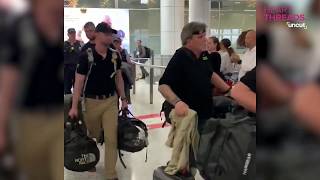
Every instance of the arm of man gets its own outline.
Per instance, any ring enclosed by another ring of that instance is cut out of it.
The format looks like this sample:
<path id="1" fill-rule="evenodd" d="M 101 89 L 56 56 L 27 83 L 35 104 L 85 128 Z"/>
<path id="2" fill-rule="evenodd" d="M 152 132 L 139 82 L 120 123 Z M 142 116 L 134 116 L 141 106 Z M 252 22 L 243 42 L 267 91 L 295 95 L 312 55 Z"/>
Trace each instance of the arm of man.
<path id="1" fill-rule="evenodd" d="M 237 84 L 232 88 L 231 93 L 231 97 L 232 97 L 243 107 L 251 112 L 256 113 L 256 67 L 244 75 Z"/>
<path id="2" fill-rule="evenodd" d="M 142 58 L 145 58 L 146 56 L 146 50 L 144 46 L 141 48 L 142 50 L 140 57 Z"/>
<path id="3" fill-rule="evenodd" d="M 122 72 L 121 70 L 117 70 L 116 75 L 116 85 L 117 91 L 119 94 L 121 98 L 125 98 L 124 85 L 123 77 L 122 76 Z"/>
<path id="4" fill-rule="evenodd" d="M 250 90 L 251 89 L 244 84 L 245 83 L 239 82 L 232 88 L 231 95 L 231 97 L 235 99 L 238 103 L 246 109 L 250 111 L 251 112 L 256 113 L 256 93 Z"/>
<path id="5" fill-rule="evenodd" d="M 221 92 L 228 92 L 226 91 L 230 90 L 230 86 L 224 82 L 222 78 L 215 72 L 213 72 L 212 75 L 211 79 L 211 83 Z"/>
<path id="6" fill-rule="evenodd" d="M 171 87 L 165 84 L 163 84 L 159 86 L 158 89 L 159 91 L 162 95 L 168 102 L 174 106 L 180 99 L 179 98 L 172 90 L 173 89 L 169 88 Z"/>
<path id="7" fill-rule="evenodd" d="M 9 115 L 13 107 L 15 100 L 16 92 L 18 84 L 19 76 L 20 76 L 19 71 L 16 67 L 12 66 L 9 66 L 5 65 L 7 66 L 2 66 L 0 69 L 0 102 L 1 106 L 0 111 L 0 153 L 1 155 L 1 151 L 5 148 L 5 141 L 6 137 L 7 125 L 9 117 Z"/>
<path id="8" fill-rule="evenodd" d="M 78 103 L 78 102 L 80 99 L 81 94 L 83 89 L 85 80 L 86 80 L 86 76 L 78 73 L 76 73 L 75 78 L 75 82 L 73 95 L 72 108 L 73 108 L 77 109 Z"/>
<path id="9" fill-rule="evenodd" d="M 174 93 L 170 87 L 171 86 L 169 86 L 165 84 L 161 84 L 158 89 L 159 91 L 167 101 L 175 107 L 175 113 L 179 116 L 186 116 L 188 112 L 189 108 L 189 106 L 187 104 L 180 100 L 180 98 Z"/>
<path id="10" fill-rule="evenodd" d="M 124 88 L 124 81 L 122 76 L 121 63 L 122 63 L 120 58 L 120 54 L 118 52 L 117 54 L 118 58 L 117 58 L 116 62 L 117 60 L 116 75 L 115 79 L 116 83 L 116 87 L 117 91 L 121 98 L 121 103 L 122 109 L 128 108 L 127 101 Z"/>
<path id="11" fill-rule="evenodd" d="M 78 116 L 78 103 L 83 90 L 84 85 L 89 68 L 88 67 L 88 63 L 87 54 L 84 53 L 79 56 L 79 62 L 77 66 L 76 74 L 75 75 L 75 79 L 74 90 L 72 100 L 72 106 L 69 112 L 69 116 L 72 120 L 73 119 Z"/>
<path id="12" fill-rule="evenodd" d="M 75 82 L 73 95 L 72 100 L 72 106 L 68 114 L 71 119 L 76 119 L 74 118 L 78 117 L 78 103 L 80 99 L 80 98 L 83 88 L 86 77 L 85 75 L 80 74 L 76 73 L 75 78 Z"/>

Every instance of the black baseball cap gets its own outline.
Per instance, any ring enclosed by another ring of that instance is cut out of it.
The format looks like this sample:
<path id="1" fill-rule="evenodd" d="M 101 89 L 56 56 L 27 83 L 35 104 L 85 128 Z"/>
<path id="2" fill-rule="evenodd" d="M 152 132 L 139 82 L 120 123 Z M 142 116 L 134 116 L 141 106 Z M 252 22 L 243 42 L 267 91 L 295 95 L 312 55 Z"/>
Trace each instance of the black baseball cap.
<path id="1" fill-rule="evenodd" d="M 76 33 L 76 32 L 75 28 L 70 28 L 66 31 L 70 34 L 71 33 Z"/>
<path id="2" fill-rule="evenodd" d="M 103 22 L 99 23 L 96 27 L 95 31 L 98 32 L 106 33 L 117 34 L 117 30 L 112 29 L 109 24 L 105 23 L 106 22 Z"/>

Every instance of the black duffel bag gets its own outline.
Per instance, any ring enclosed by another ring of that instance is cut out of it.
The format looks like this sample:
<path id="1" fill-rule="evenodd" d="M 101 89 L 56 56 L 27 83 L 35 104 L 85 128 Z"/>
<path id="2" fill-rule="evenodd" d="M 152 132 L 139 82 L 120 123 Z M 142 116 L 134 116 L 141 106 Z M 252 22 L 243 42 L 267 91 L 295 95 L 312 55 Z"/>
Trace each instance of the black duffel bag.
<path id="1" fill-rule="evenodd" d="M 93 169 L 99 161 L 100 157 L 100 153 L 96 143 L 93 139 L 87 136 L 81 129 L 82 124 L 81 121 L 75 121 L 69 120 L 65 123 L 64 136 L 64 164 L 65 168 L 72 171 L 81 172 L 87 171 Z"/>
<path id="2" fill-rule="evenodd" d="M 130 113 L 128 110 L 123 110 L 125 111 L 120 111 L 119 114 L 121 114 L 118 118 L 118 148 L 121 150 L 129 152 L 136 152 L 140 151 L 146 147 L 148 146 L 148 130 L 146 124 L 142 121 L 133 117 L 128 117 L 127 114 Z"/>
<path id="3" fill-rule="evenodd" d="M 201 176 L 207 180 L 250 180 L 255 178 L 256 140 L 256 118 L 249 116 L 247 111 L 240 107 L 232 100 L 224 97 L 220 97 L 219 102 L 216 98 L 215 107 L 215 111 L 218 115 L 217 117 L 208 119 L 201 130 L 199 146 L 196 159 L 196 164 Z"/>
<path id="4" fill-rule="evenodd" d="M 120 160 L 123 166 L 126 168 L 126 167 L 122 159 L 123 154 L 119 151 L 121 150 L 133 153 L 137 152 L 142 150 L 148 146 L 148 130 L 146 124 L 142 121 L 134 117 L 129 110 L 121 110 L 120 112 L 119 110 L 118 125 L 118 144 L 119 154 Z M 132 115 L 132 117 L 128 117 L 128 113 Z M 146 153 L 146 160 L 147 158 L 147 151 Z"/>

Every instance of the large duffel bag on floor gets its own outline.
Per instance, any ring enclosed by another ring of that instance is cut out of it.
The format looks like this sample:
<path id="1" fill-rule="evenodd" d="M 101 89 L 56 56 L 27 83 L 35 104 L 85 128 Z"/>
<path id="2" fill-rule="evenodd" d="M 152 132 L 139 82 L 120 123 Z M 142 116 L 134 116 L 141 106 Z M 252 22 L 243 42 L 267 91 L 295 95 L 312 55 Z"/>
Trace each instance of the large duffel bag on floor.
<path id="1" fill-rule="evenodd" d="M 199 169 L 201 176 L 208 180 L 242 180 L 240 179 L 250 180 L 255 178 L 255 165 L 256 125 L 255 117 L 246 116 L 241 118 L 236 116 L 233 114 L 227 114 L 226 118 L 212 118 L 207 121 L 203 129 L 202 129 L 197 157 L 197 168 Z"/>
<path id="2" fill-rule="evenodd" d="M 154 171 L 153 176 L 153 180 L 195 180 L 195 178 L 193 176 L 185 177 L 180 176 L 176 175 L 169 175 L 164 172 L 165 166 L 161 166 L 159 167 L 155 170 Z"/>

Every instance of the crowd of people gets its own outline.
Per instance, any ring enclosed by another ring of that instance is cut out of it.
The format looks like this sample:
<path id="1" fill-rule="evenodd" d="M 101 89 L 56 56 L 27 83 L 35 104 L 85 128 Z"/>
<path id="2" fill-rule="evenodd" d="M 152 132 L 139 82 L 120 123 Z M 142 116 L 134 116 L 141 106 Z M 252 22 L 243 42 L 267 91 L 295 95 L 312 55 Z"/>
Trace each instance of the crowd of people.
<path id="1" fill-rule="evenodd" d="M 76 31 L 73 27 L 68 29 L 68 40 L 61 44 L 63 24 L 63 7 L 61 2 L 47 0 L 41 1 L 33 0 L 29 14 L 15 19 L 7 29 L 8 35 L 1 40 L 2 51 L 1 55 L 0 84 L 0 155 L 10 145 L 8 138 L 12 132 L 8 132 L 10 119 L 17 119 L 15 139 L 11 145 L 15 147 L 16 161 L 19 168 L 29 179 L 52 179 L 57 180 L 63 178 L 63 110 L 62 95 L 72 94 L 72 106 L 68 114 L 74 120 L 80 113 L 77 108 L 78 102 L 84 100 L 84 120 L 90 136 L 99 139 L 103 128 L 105 143 L 105 166 L 106 178 L 113 180 L 119 178 L 116 171 L 117 151 L 117 130 L 118 110 L 127 108 L 132 102 L 130 96 L 130 90 L 135 80 L 132 62 L 129 53 L 122 46 L 122 40 L 117 33 L 109 24 L 102 22 L 96 25 L 88 21 L 83 28 L 89 41 L 85 44 L 76 38 Z M 319 80 L 310 82 L 299 88 L 292 87 L 292 82 L 285 81 L 279 76 L 286 73 L 271 62 L 271 58 L 263 55 L 267 49 L 258 56 L 262 63 L 256 68 L 256 30 L 243 31 L 237 40 L 238 46 L 246 49 L 244 54 L 240 55 L 233 49 L 230 39 L 219 39 L 213 36 L 207 37 L 207 25 L 199 22 L 189 22 L 183 28 L 181 34 L 181 41 L 182 47 L 178 49 L 170 60 L 159 82 L 159 91 L 168 102 L 172 105 L 177 116 L 182 117 L 186 116 L 191 109 L 197 113 L 198 121 L 198 130 L 200 134 L 205 122 L 213 116 L 213 96 L 221 95 L 230 96 L 239 104 L 248 111 L 250 116 L 256 116 L 257 109 L 256 94 L 256 72 L 260 83 L 262 110 L 277 104 L 287 104 L 292 112 L 313 135 L 319 133 L 320 126 L 318 109 L 319 103 Z M 137 47 L 133 53 L 135 58 L 147 58 L 151 51 L 144 47 L 141 40 L 137 40 Z M 267 28 L 259 33 L 260 42 L 270 43 L 270 32 Z M 148 77 L 150 73 L 141 65 L 142 79 Z M 19 32 L 19 28 L 11 28 L 12 23 L 15 27 L 23 27 L 24 33 Z M 298 41 L 302 47 L 307 47 L 308 43 Z M 183 169 L 181 173 L 185 174 L 187 170 Z M 302 35 L 295 31 L 296 35 Z"/>

